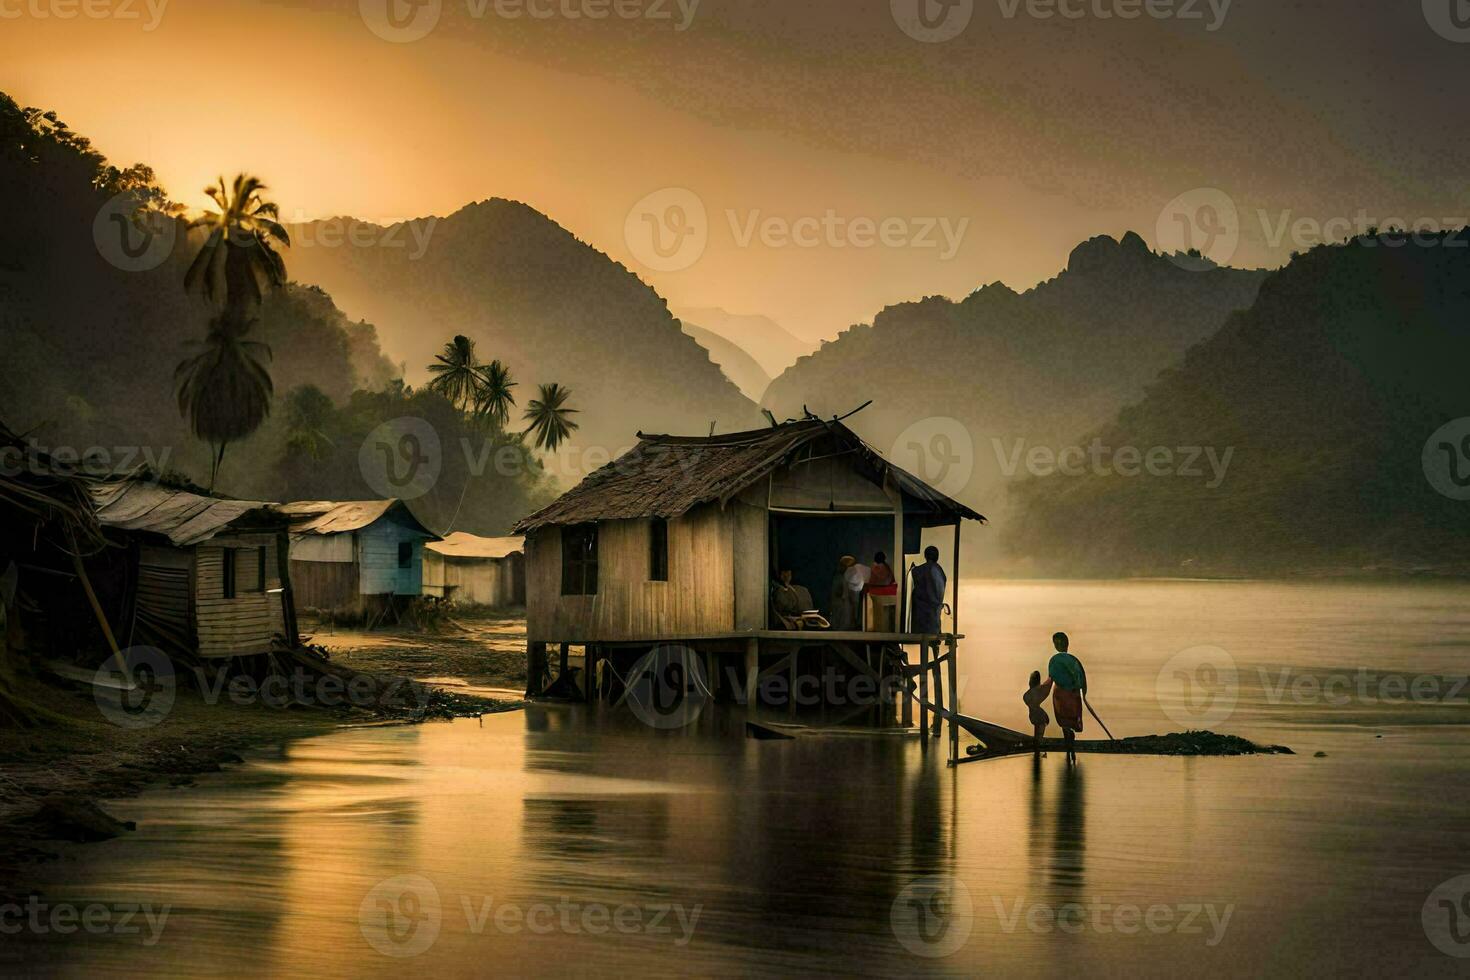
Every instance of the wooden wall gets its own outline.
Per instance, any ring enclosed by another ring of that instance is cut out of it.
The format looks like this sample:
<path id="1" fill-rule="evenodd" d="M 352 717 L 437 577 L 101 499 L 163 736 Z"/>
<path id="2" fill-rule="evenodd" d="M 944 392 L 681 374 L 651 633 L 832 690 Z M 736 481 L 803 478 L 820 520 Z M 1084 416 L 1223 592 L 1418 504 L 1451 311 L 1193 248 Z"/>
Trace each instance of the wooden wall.
<path id="1" fill-rule="evenodd" d="M 195 626 L 199 655 L 206 658 L 250 655 L 269 652 L 273 635 L 285 631 L 283 597 L 277 559 L 278 535 L 268 532 L 219 535 L 194 549 Z M 236 586 L 234 599 L 224 597 L 223 555 L 226 548 L 236 549 Z M 265 546 L 265 591 L 259 591 L 258 548 Z"/>
<path id="2" fill-rule="evenodd" d="M 381 519 L 375 523 L 356 532 L 358 536 L 359 589 L 363 595 L 395 594 L 400 595 L 422 595 L 422 562 L 424 533 L 400 525 L 390 520 Z M 413 553 L 408 568 L 400 568 L 398 561 L 398 546 L 401 541 L 411 542 Z"/>
<path id="3" fill-rule="evenodd" d="M 456 604 L 476 604 L 499 608 L 524 604 L 524 561 L 521 555 L 511 555 L 501 559 L 444 557 L 426 549 L 423 554 L 423 587 L 425 594 L 443 597 Z"/>
<path id="4" fill-rule="evenodd" d="M 768 536 L 769 520 L 765 505 L 767 490 L 766 481 L 761 481 L 730 502 L 734 585 L 735 591 L 735 625 L 737 629 L 766 629 L 771 583 L 771 575 Z"/>
<path id="5" fill-rule="evenodd" d="M 135 609 L 139 640 L 168 651 L 176 649 L 193 651 L 195 643 L 191 604 L 193 569 L 193 555 L 191 550 L 143 543 L 139 548 Z"/>
<path id="6" fill-rule="evenodd" d="M 358 581 L 358 567 L 356 562 L 294 560 L 290 560 L 290 573 L 297 609 L 334 610 L 340 612 L 354 612 L 359 609 L 361 594 Z"/>
<path id="7" fill-rule="evenodd" d="M 649 522 L 645 520 L 619 520 L 599 523 L 597 596 L 561 596 L 561 528 L 544 528 L 528 536 L 526 552 L 526 595 L 529 639 L 541 642 L 588 642 L 653 639 L 664 636 L 731 632 L 735 627 L 735 597 L 732 531 L 736 519 L 716 505 L 706 505 L 669 522 L 669 582 L 649 582 Z"/>

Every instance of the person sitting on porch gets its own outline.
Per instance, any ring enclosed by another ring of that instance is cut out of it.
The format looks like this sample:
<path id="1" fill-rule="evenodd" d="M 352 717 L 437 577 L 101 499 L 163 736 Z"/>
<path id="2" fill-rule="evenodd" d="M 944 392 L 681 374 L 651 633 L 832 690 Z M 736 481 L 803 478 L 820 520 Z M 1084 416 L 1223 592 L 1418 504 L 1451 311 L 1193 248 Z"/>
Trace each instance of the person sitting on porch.
<path id="1" fill-rule="evenodd" d="M 913 632 L 936 634 L 942 632 L 941 613 L 947 607 L 944 600 L 947 584 L 947 576 L 938 562 L 940 555 L 938 547 L 928 546 L 924 552 L 925 562 L 913 568 L 913 594 L 910 625 Z"/>
<path id="2" fill-rule="evenodd" d="M 772 601 L 773 609 L 783 629 L 801 629 L 809 625 L 825 625 L 825 620 L 817 614 L 812 596 L 808 589 L 793 582 L 793 573 L 791 569 L 781 569 L 778 574 L 778 580 L 774 585 L 772 592 Z"/>
<path id="3" fill-rule="evenodd" d="M 852 555 L 844 555 L 839 561 L 833 577 L 829 598 L 831 605 L 829 618 L 835 630 L 854 630 L 858 628 L 859 612 L 858 599 L 861 593 L 861 581 L 858 574 L 851 571 L 859 564 Z M 853 585 L 854 581 L 858 582 L 855 590 Z"/>
<path id="4" fill-rule="evenodd" d="M 874 554 L 874 560 L 870 568 L 870 575 L 866 588 L 868 592 L 879 594 L 894 594 L 896 590 L 896 584 L 891 567 L 887 563 L 886 555 L 882 552 Z"/>

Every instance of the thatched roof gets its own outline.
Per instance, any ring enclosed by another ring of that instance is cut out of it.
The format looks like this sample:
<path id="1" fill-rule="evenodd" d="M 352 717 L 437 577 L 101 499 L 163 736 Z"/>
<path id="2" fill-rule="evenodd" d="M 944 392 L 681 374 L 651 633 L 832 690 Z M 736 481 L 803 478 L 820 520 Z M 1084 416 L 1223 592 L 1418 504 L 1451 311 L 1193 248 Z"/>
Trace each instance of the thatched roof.
<path id="1" fill-rule="evenodd" d="M 278 509 L 292 519 L 290 530 L 293 535 L 329 535 L 359 530 L 387 517 L 405 526 L 421 530 L 427 537 L 438 538 L 421 524 L 402 500 L 394 498 L 380 500 L 360 501 L 302 501 L 278 505 Z"/>
<path id="2" fill-rule="evenodd" d="M 806 418 L 759 430 L 704 437 L 638 434 L 641 441 L 627 453 L 589 475 L 581 483 L 548 506 L 519 521 L 513 530 L 522 534 L 541 527 L 603 520 L 679 517 L 702 503 L 723 503 L 793 459 L 805 448 L 823 439 L 831 439 L 852 452 L 854 466 L 868 470 L 878 481 L 890 476 L 906 496 L 931 513 L 985 522 L 984 517 L 887 461 L 840 422 Z"/>
<path id="3" fill-rule="evenodd" d="M 150 479 L 134 477 L 93 483 L 91 489 L 98 519 L 104 527 L 163 536 L 176 547 L 188 547 L 207 541 L 222 532 L 247 527 L 283 527 L 287 520 L 269 502 L 237 500 L 213 496 Z"/>
<path id="4" fill-rule="evenodd" d="M 452 532 L 441 541 L 431 542 L 424 546 L 427 550 L 447 558 L 462 559 L 501 559 L 524 550 L 524 538 L 519 536 L 499 537 L 483 537 L 464 532 Z"/>
<path id="5" fill-rule="evenodd" d="M 26 538 L 35 541 L 37 532 L 58 532 L 52 540 L 67 550 L 75 548 L 84 553 L 95 552 L 105 546 L 88 489 L 88 478 L 76 466 L 59 462 L 46 452 L 28 444 L 0 421 L 0 453 L 4 454 L 0 469 L 0 519 L 10 529 L 26 528 Z"/>

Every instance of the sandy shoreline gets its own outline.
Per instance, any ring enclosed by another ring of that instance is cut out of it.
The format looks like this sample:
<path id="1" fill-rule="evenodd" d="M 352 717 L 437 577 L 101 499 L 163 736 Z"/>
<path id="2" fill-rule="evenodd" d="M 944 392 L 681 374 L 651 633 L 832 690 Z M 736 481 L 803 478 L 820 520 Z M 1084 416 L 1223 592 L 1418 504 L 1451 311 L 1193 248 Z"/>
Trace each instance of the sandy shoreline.
<path id="1" fill-rule="evenodd" d="M 0 902 L 27 896 L 37 862 L 52 860 L 79 846 L 130 830 L 107 815 L 105 801 L 129 797 L 156 785 L 189 786 L 197 776 L 243 762 L 242 753 L 253 748 L 365 725 L 414 723 L 413 718 L 347 704 L 329 707 L 273 706 L 266 697 L 236 699 L 181 683 L 165 716 L 148 727 L 126 728 L 110 721 L 87 686 L 32 675 L 19 680 L 21 695 L 56 716 L 56 720 L 28 730 L 0 730 L 0 804 Z M 421 685 L 425 677 L 468 681 L 467 687 L 518 690 L 524 687 L 524 620 L 511 616 L 464 617 L 424 632 L 406 629 L 359 632 L 302 622 L 302 634 L 326 649 L 334 665 L 402 681 L 407 696 L 429 704 L 425 725 L 450 716 L 498 712 L 519 707 L 519 700 L 476 696 L 459 685 Z"/>

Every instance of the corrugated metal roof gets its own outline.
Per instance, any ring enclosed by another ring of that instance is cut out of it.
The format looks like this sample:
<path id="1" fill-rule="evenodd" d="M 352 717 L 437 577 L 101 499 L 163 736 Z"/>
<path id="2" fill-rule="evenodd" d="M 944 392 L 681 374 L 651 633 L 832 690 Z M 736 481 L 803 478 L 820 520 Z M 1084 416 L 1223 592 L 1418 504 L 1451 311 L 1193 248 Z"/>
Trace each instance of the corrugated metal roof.
<path id="1" fill-rule="evenodd" d="M 226 499 L 204 495 L 146 480 L 128 479 L 94 483 L 90 488 L 99 522 L 105 527 L 163 535 L 175 546 L 185 547 L 198 544 L 239 523 L 248 523 L 260 526 L 283 525 L 286 520 L 267 502 Z"/>
<path id="2" fill-rule="evenodd" d="M 640 442 L 632 450 L 586 477 L 581 483 L 548 506 L 522 520 L 512 529 L 521 534 L 543 526 L 606 520 L 680 516 L 701 503 L 725 501 L 790 460 L 799 449 L 829 436 L 880 478 L 889 475 L 905 494 L 941 513 L 984 522 L 984 517 L 887 461 L 840 422 L 806 418 L 765 429 L 705 437 L 639 434 Z"/>
<path id="3" fill-rule="evenodd" d="M 400 521 L 406 520 L 430 537 L 438 538 L 419 522 L 402 500 L 394 498 L 379 500 L 361 501 L 301 501 L 278 505 L 278 509 L 291 519 L 291 534 L 296 535 L 316 534 L 327 535 L 354 531 L 369 526 L 389 515 Z"/>
<path id="4" fill-rule="evenodd" d="M 463 558 L 500 559 L 512 554 L 524 551 L 524 537 L 516 536 L 488 538 L 475 535 L 466 532 L 453 532 L 440 541 L 425 544 L 426 549 L 446 557 Z"/>

